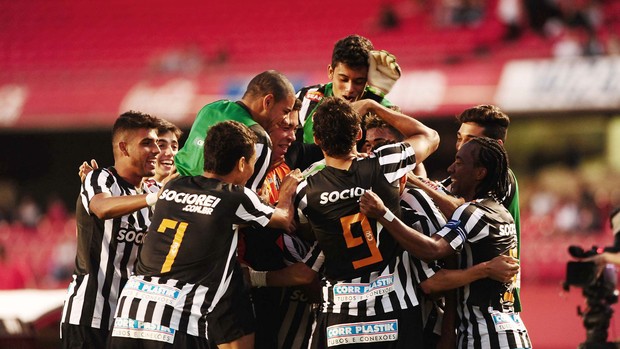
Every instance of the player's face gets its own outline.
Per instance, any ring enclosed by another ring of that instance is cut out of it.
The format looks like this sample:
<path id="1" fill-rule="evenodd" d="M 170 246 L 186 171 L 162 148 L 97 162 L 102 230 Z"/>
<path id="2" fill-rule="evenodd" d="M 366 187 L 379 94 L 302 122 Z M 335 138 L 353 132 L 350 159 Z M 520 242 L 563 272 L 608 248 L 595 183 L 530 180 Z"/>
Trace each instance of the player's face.
<path id="1" fill-rule="evenodd" d="M 158 136 L 158 141 L 157 143 L 160 149 L 160 152 L 157 158 L 156 175 L 156 180 L 160 181 L 167 177 L 174 169 L 174 156 L 177 154 L 179 147 L 178 139 L 174 133 L 169 131 L 165 133 Z"/>
<path id="2" fill-rule="evenodd" d="M 269 132 L 270 137 L 273 145 L 272 164 L 274 164 L 283 161 L 285 155 L 292 142 L 296 140 L 295 133 L 299 121 L 298 118 L 299 111 L 292 111 L 290 115 L 281 122 L 273 126 Z"/>
<path id="3" fill-rule="evenodd" d="M 364 91 L 367 81 L 368 70 L 365 68 L 354 69 L 344 64 L 340 63 L 333 67 L 330 65 L 328 68 L 328 76 L 333 84 L 333 93 L 335 97 L 342 98 L 351 102 L 358 100 Z"/>
<path id="4" fill-rule="evenodd" d="M 463 144 L 467 142 L 473 138 L 482 137 L 484 136 L 484 128 L 478 124 L 473 122 L 466 122 L 462 123 L 457 133 L 456 149 L 458 150 Z"/>
<path id="5" fill-rule="evenodd" d="M 252 176 L 254 172 L 254 168 L 256 160 L 256 153 L 254 150 L 250 159 L 245 159 L 245 165 L 243 171 L 240 176 L 239 178 L 239 182 L 233 184 L 244 185 L 245 185 L 250 177 Z"/>
<path id="6" fill-rule="evenodd" d="M 157 144 L 158 137 L 155 129 L 140 129 L 132 132 L 126 137 L 126 149 L 131 161 L 133 169 L 136 171 L 136 175 L 143 177 L 151 177 L 155 175 L 157 161 L 157 157 L 160 152 L 160 150 Z"/>
<path id="7" fill-rule="evenodd" d="M 394 141 L 396 140 L 392 134 L 387 128 L 379 127 L 374 127 L 376 128 L 371 128 L 366 131 L 366 141 L 370 143 L 372 150 L 378 145 L 383 144 L 388 141 Z"/>
<path id="8" fill-rule="evenodd" d="M 476 187 L 481 179 L 480 177 L 482 168 L 476 165 L 477 161 L 476 162 L 479 146 L 475 143 L 465 143 L 456 153 L 455 160 L 448 168 L 448 172 L 452 181 L 451 186 L 452 193 L 465 199 L 466 200 L 471 200 L 474 198 Z"/>
<path id="9" fill-rule="evenodd" d="M 284 120 L 289 117 L 294 105 L 295 101 L 295 95 L 290 95 L 278 102 L 274 102 L 272 105 L 267 108 L 267 125 L 262 125 L 267 131 L 274 125 L 278 124 Z"/>

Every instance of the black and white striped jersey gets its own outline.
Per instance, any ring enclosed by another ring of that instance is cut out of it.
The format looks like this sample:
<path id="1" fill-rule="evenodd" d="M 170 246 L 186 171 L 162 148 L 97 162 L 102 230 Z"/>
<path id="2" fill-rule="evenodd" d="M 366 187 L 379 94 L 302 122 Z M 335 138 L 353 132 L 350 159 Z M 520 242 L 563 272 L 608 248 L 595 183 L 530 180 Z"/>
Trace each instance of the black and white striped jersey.
<path id="1" fill-rule="evenodd" d="M 429 195 L 419 188 L 408 183 L 401 196 L 401 203 L 402 213 L 401 220 L 407 225 L 428 236 L 432 236 L 434 234 L 445 225 L 446 221 L 445 217 L 435 205 Z M 420 303 L 426 333 L 441 333 L 441 321 L 443 314 L 442 306 L 444 300 L 425 296 L 421 289 L 417 288 Z M 434 275 L 440 268 L 437 262 L 427 263 L 412 255 L 411 260 L 413 267 L 418 285 Z"/>
<path id="2" fill-rule="evenodd" d="M 151 208 L 147 207 L 127 215 L 112 219 L 102 220 L 90 211 L 89 205 L 92 198 L 98 193 L 108 193 L 115 197 L 139 194 L 144 188 L 138 189 L 120 177 L 114 168 L 92 170 L 85 179 L 76 207 L 77 239 L 77 248 L 76 265 L 72 281 L 69 286 L 63 310 L 61 322 L 76 325 L 81 325 L 103 329 L 110 329 L 120 291 L 133 271 L 139 247 L 142 243 L 150 223 Z"/>
<path id="3" fill-rule="evenodd" d="M 157 202 L 149 233 L 145 239 L 136 264 L 136 276 L 131 278 L 122 292 L 116 318 L 137 320 L 167 327 L 195 336 L 207 337 L 207 320 L 214 311 L 222 313 L 221 307 L 233 304 L 240 288 L 249 297 L 237 257 L 238 225 L 266 226 L 274 212 L 274 208 L 262 202 L 256 193 L 247 188 L 200 176 L 176 178 L 165 186 Z"/>
<path id="4" fill-rule="evenodd" d="M 308 219 L 324 257 L 322 269 L 323 279 L 323 311 L 369 316 L 407 308 L 417 305 L 413 287 L 413 273 L 408 255 L 378 222 L 360 213 L 358 198 L 367 190 L 371 189 L 381 197 L 388 208 L 400 216 L 398 180 L 415 166 L 415 156 L 412 148 L 407 143 L 396 143 L 379 148 L 367 158 L 355 158 L 347 171 L 328 166 L 301 182 L 297 190 L 296 203 L 298 208 Z"/>
<path id="5" fill-rule="evenodd" d="M 518 314 L 513 310 L 515 280 L 506 284 L 485 277 L 458 289 L 458 307 L 457 312 L 459 316 L 458 338 L 459 348 L 530 348 L 531 344 L 527 331 Z M 499 255 L 509 255 L 516 256 L 517 238 L 514 221 L 507 209 L 492 198 L 483 198 L 463 204 L 458 208 L 445 226 L 437 233 L 449 242 L 453 249 L 460 251 L 459 268 L 465 269 L 477 264 L 490 260 Z"/>

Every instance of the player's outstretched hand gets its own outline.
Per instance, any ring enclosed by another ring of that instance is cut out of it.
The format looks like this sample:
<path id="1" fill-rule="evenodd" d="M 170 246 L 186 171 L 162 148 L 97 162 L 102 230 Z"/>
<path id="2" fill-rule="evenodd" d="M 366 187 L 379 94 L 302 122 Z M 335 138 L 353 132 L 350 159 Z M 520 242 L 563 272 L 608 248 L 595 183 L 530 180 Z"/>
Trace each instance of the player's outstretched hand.
<path id="1" fill-rule="evenodd" d="M 288 174 L 284 177 L 280 187 L 280 197 L 285 197 L 294 195 L 297 186 L 303 179 L 302 173 L 299 169 L 295 169 Z"/>
<path id="2" fill-rule="evenodd" d="M 374 50 L 370 52 L 369 58 L 368 85 L 377 90 L 383 95 L 389 93 L 394 85 L 401 75 L 401 71 L 400 67 L 396 61 L 396 57 L 392 54 L 384 50 Z"/>
<path id="3" fill-rule="evenodd" d="M 519 261 L 515 258 L 508 256 L 500 255 L 487 262 L 486 263 L 487 270 L 489 278 L 498 281 L 505 283 L 510 282 L 513 278 L 519 271 Z"/>
<path id="4" fill-rule="evenodd" d="M 85 179 L 88 173 L 89 173 L 93 170 L 99 168 L 98 164 L 95 159 L 91 159 L 90 165 L 88 162 L 84 161 L 79 168 L 79 172 L 78 173 L 81 181 L 83 182 Z"/>
<path id="5" fill-rule="evenodd" d="M 386 209 L 383 202 L 378 195 L 370 190 L 366 190 L 364 194 L 360 197 L 360 212 L 368 217 L 373 218 L 377 218 L 381 217 L 386 213 Z"/>

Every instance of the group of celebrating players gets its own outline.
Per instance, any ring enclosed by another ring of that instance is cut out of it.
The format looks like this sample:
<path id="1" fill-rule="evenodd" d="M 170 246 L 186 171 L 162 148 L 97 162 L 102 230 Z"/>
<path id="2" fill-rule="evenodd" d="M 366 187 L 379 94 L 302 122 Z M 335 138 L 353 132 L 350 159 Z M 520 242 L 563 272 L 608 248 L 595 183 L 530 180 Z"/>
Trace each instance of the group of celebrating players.
<path id="1" fill-rule="evenodd" d="M 94 160 L 79 167 L 82 184 L 76 210 L 78 248 L 75 272 L 67 293 L 61 321 L 62 348 L 419 348 L 531 348 L 531 341 L 520 318 L 518 188 L 503 146 L 510 119 L 494 105 L 479 105 L 461 113 L 456 158 L 448 169 L 449 179 L 440 183 L 427 179 L 422 162 L 438 148 L 439 133 L 412 117 L 402 113 L 385 98 L 402 73 L 393 54 L 375 49 L 368 39 L 354 34 L 336 42 L 328 69 L 329 83 L 295 89 L 284 75 L 271 69 L 253 77 L 240 101 L 221 100 L 205 105 L 198 113 L 184 146 L 179 150 L 180 129 L 160 118 L 133 111 L 122 114 L 111 129 L 115 165 L 101 169 Z"/>

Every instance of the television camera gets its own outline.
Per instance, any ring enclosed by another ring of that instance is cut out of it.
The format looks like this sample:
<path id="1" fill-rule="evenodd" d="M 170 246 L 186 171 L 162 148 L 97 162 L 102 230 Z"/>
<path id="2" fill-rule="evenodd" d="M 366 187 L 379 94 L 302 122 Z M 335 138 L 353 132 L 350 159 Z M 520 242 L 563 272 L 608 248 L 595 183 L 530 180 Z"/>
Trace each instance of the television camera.
<path id="1" fill-rule="evenodd" d="M 571 285 L 582 288 L 582 293 L 586 300 L 587 307 L 583 309 L 578 305 L 578 313 L 583 319 L 583 324 L 586 330 L 586 341 L 579 345 L 577 349 L 615 349 L 620 348 L 620 343 L 608 342 L 608 330 L 613 311 L 611 305 L 618 302 L 617 277 L 616 265 L 608 263 L 603 267 L 597 266 L 593 261 L 568 261 L 566 272 L 566 279 L 564 283 L 564 289 L 568 291 Z M 594 246 L 588 251 L 578 246 L 570 246 L 568 250 L 570 255 L 577 259 L 585 259 L 605 252 L 620 253 L 620 207 L 610 214 L 610 221 L 615 240 L 613 246 L 601 248 Z"/>

